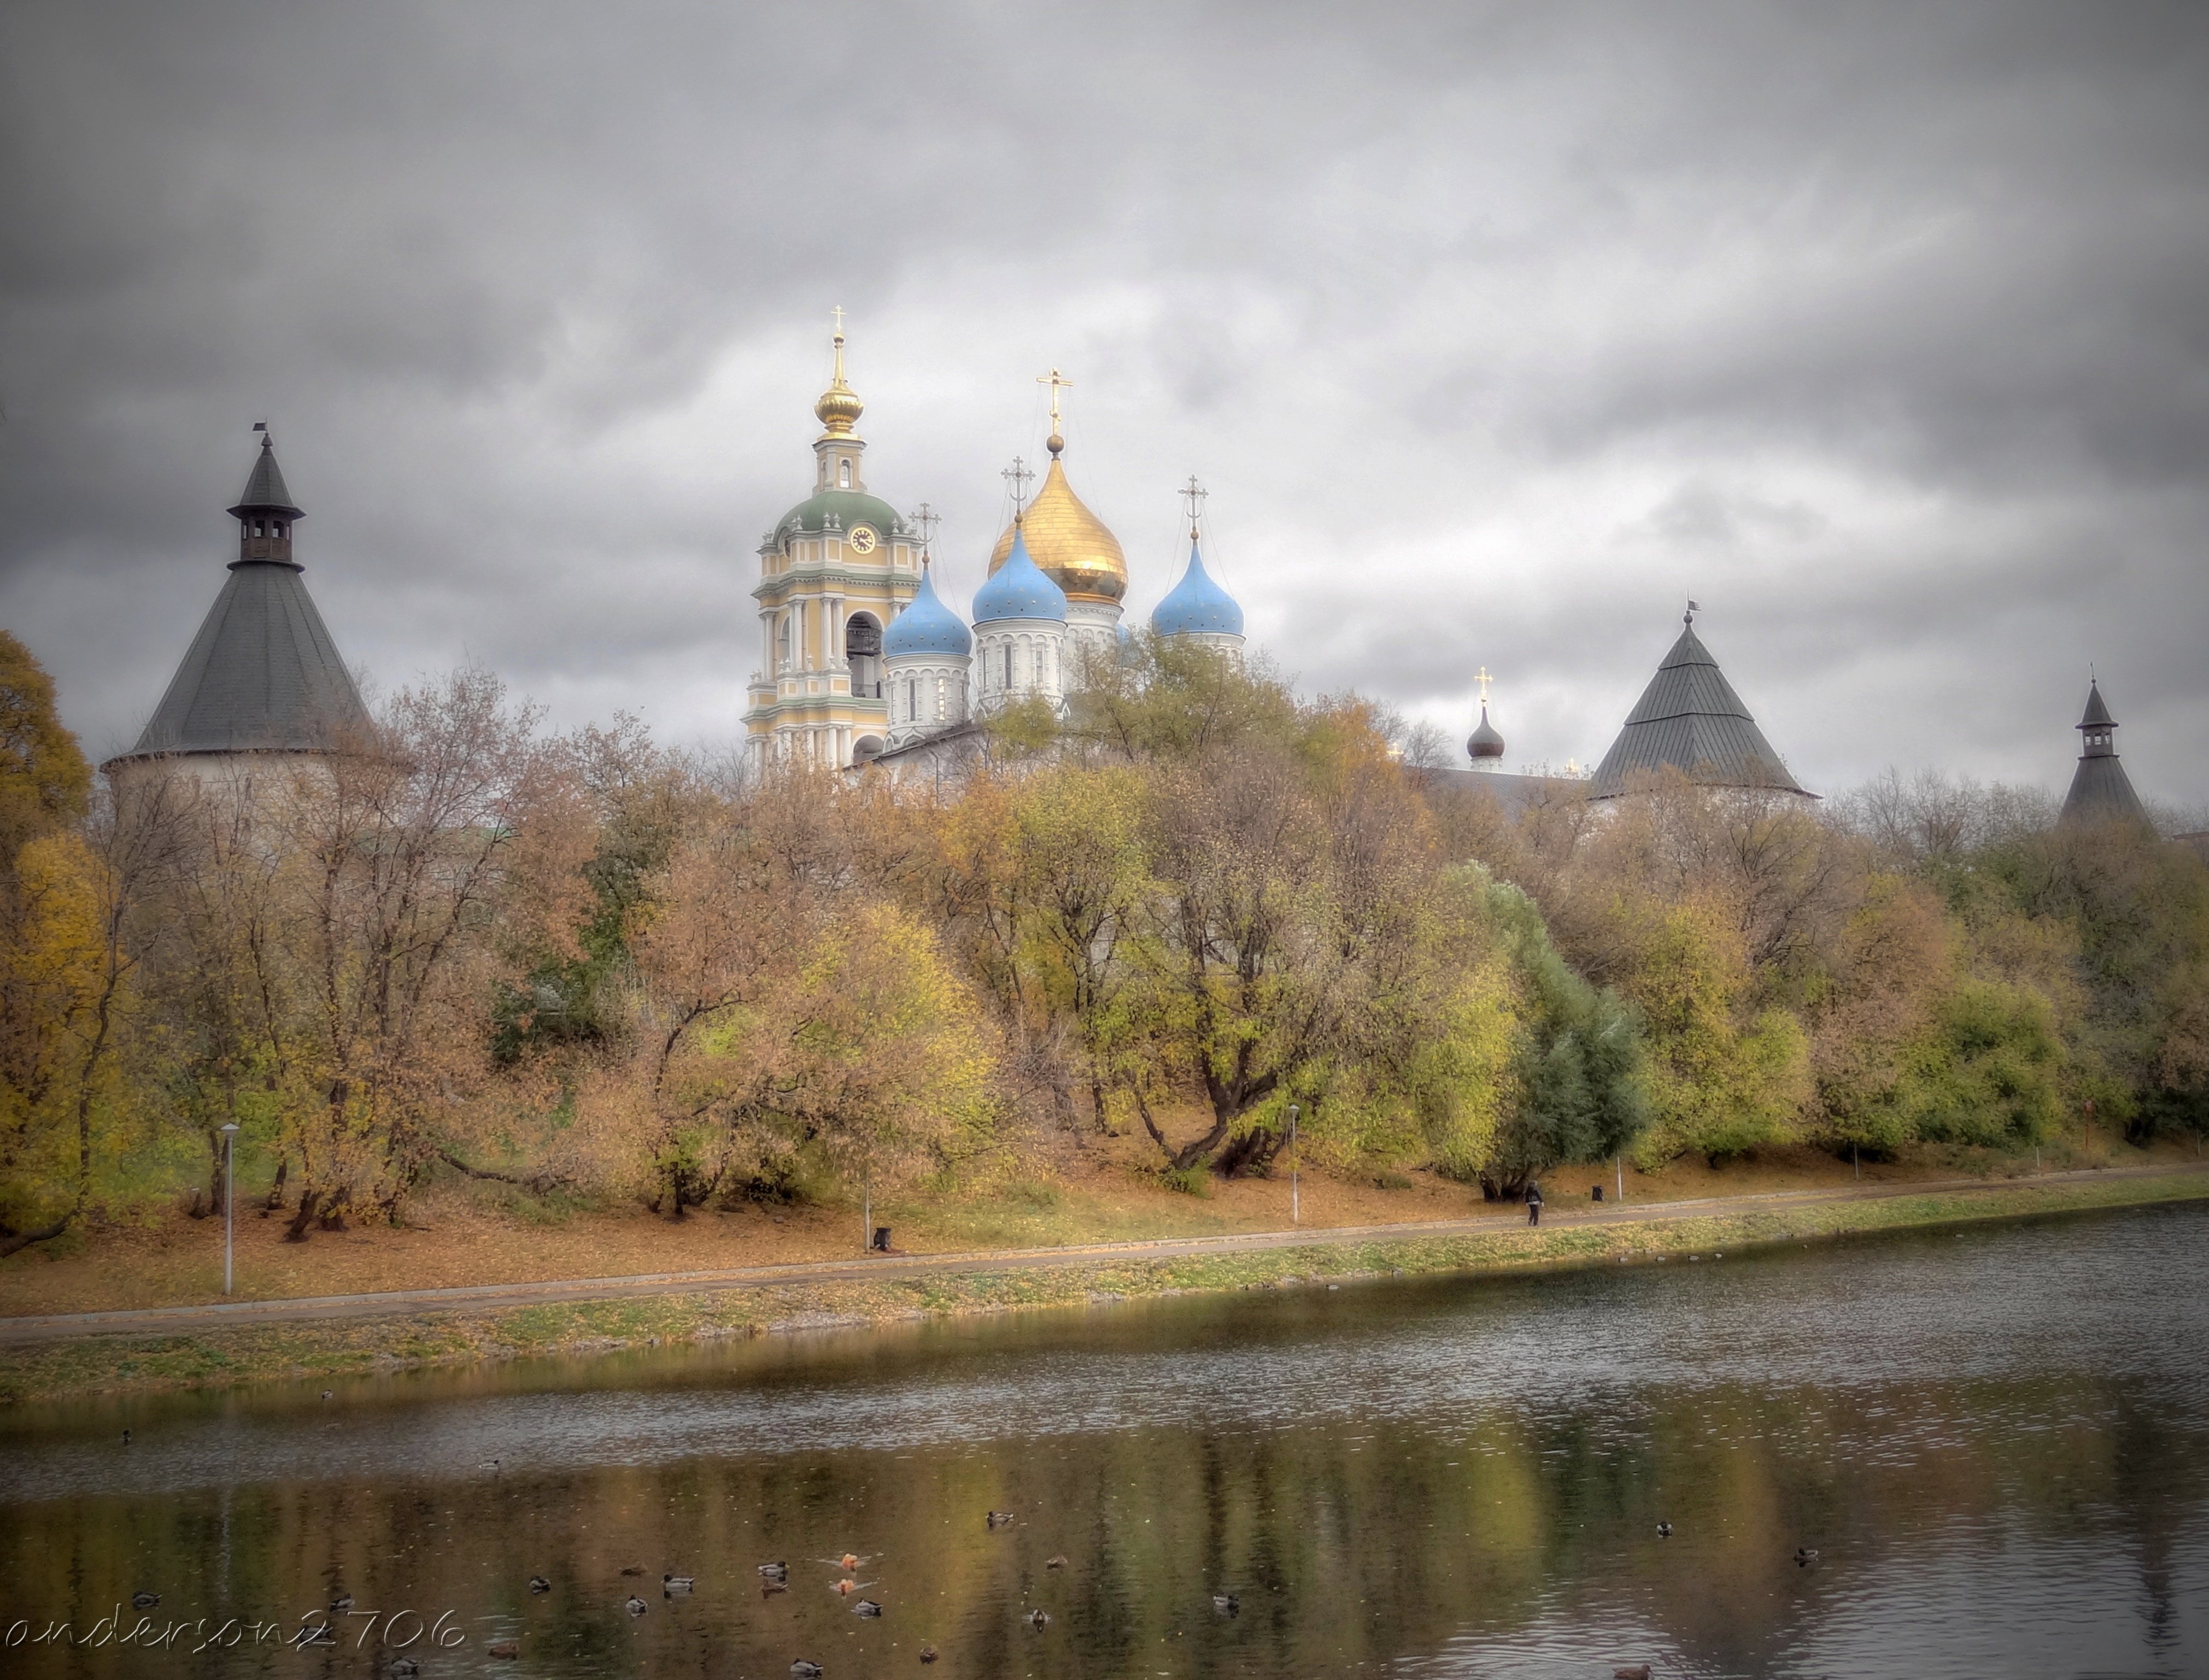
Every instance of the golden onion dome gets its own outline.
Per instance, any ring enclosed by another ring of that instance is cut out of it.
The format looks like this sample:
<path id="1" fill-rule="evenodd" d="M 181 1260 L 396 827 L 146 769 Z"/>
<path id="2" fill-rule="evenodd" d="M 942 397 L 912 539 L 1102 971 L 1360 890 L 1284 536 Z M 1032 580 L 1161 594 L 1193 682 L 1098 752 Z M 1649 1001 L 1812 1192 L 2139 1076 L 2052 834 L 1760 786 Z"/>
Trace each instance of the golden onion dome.
<path id="1" fill-rule="evenodd" d="M 864 408 L 860 399 L 846 383 L 844 369 L 845 337 L 840 327 L 834 338 L 834 360 L 831 386 L 816 402 L 815 411 L 828 435 L 851 435 Z"/>
<path id="2" fill-rule="evenodd" d="M 1118 602 L 1124 595 L 1129 580 L 1124 555 L 1117 539 L 1073 493 L 1058 456 L 1064 441 L 1055 433 L 1049 441 L 1052 459 L 1043 485 L 1017 525 L 1007 526 L 991 554 L 988 570 L 993 576 L 1009 557 L 1017 530 L 1025 533 L 1026 545 L 1035 564 L 1056 582 L 1069 598 Z"/>

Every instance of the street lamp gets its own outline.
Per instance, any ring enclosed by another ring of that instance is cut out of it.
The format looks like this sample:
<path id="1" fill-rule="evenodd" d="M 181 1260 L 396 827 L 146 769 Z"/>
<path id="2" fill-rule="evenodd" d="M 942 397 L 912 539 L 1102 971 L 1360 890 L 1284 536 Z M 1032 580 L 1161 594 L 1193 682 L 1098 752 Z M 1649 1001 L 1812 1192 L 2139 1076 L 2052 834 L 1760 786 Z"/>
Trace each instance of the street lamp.
<path id="1" fill-rule="evenodd" d="M 1289 1148 L 1291 1157 L 1291 1209 L 1292 1225 L 1300 1224 L 1300 1208 L 1299 1157 L 1297 1146 L 1297 1124 L 1301 1107 L 1292 1103 L 1287 1108 Z"/>
<path id="2" fill-rule="evenodd" d="M 234 1143 L 239 1126 L 236 1122 L 224 1124 L 220 1129 L 224 1137 L 225 1245 L 225 1266 L 223 1292 L 226 1296 L 232 1292 L 234 1269 Z"/>

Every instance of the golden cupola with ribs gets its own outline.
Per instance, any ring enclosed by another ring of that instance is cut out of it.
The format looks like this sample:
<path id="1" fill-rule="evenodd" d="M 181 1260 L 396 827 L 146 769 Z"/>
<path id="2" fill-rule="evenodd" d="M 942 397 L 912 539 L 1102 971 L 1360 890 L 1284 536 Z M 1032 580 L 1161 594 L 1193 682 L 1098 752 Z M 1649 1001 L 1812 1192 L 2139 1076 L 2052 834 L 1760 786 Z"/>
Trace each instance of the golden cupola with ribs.
<path id="1" fill-rule="evenodd" d="M 1042 485 L 1017 522 L 1006 527 L 991 554 L 988 569 L 993 576 L 1010 557 L 1016 533 L 1021 536 L 1035 565 L 1057 585 L 1067 597 L 1068 635 L 1104 650 L 1113 647 L 1129 577 L 1120 542 L 1074 492 L 1065 473 L 1058 391 L 1070 384 L 1054 369 L 1040 381 L 1052 387 L 1051 430 L 1046 443 L 1051 459 Z"/>

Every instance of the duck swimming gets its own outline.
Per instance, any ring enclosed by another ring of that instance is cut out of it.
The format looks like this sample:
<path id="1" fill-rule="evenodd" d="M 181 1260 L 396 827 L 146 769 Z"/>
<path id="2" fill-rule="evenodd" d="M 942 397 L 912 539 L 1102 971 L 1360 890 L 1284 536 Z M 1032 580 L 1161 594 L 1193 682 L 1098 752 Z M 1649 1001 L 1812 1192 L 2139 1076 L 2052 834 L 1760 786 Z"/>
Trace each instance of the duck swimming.
<path id="1" fill-rule="evenodd" d="M 645 1601 L 632 1594 L 626 1601 L 626 1610 L 632 1617 L 642 1617 L 648 1611 L 648 1606 Z"/>
<path id="2" fill-rule="evenodd" d="M 1660 1538 L 1670 1538 L 1674 1532 L 1674 1526 L 1670 1521 L 1661 1521 L 1656 1525 L 1656 1530 Z"/>
<path id="3" fill-rule="evenodd" d="M 883 1608 L 880 1604 L 870 1599 L 860 1599 L 853 1607 L 853 1613 L 862 1617 L 880 1618 L 883 1613 Z"/>
<path id="4" fill-rule="evenodd" d="M 551 1589 L 551 1584 L 547 1579 L 540 1575 L 532 1575 L 527 1587 L 532 1594 L 539 1595 L 549 1593 Z"/>

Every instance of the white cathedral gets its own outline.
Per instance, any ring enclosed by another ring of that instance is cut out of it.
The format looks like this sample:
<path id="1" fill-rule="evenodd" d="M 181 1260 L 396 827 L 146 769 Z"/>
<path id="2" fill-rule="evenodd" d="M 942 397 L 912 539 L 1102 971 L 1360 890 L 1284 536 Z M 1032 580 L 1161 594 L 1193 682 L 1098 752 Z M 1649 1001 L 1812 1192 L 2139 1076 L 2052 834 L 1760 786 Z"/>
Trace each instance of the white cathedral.
<path id="1" fill-rule="evenodd" d="M 752 677 L 745 722 L 753 763 L 798 762 L 842 769 L 883 759 L 889 767 L 971 734 L 976 722 L 1015 702 L 1038 699 L 1062 708 L 1086 658 L 1115 657 L 1127 632 L 1122 622 L 1129 573 L 1120 543 L 1073 492 L 1064 469 L 1058 393 L 1066 382 L 1053 370 L 1049 470 L 1032 502 L 1019 496 L 1020 464 L 1014 463 L 1015 513 L 990 554 L 988 579 L 973 597 L 971 629 L 946 603 L 933 583 L 923 513 L 905 517 L 867 489 L 861 468 L 864 446 L 854 429 L 864 406 L 845 379 L 843 333 L 836 333 L 832 384 L 817 402 L 816 484 L 761 540 L 758 586 L 764 669 Z M 1244 642 L 1242 609 L 1206 569 L 1194 518 L 1189 559 L 1180 581 L 1150 615 L 1154 632 L 1239 655 Z"/>

